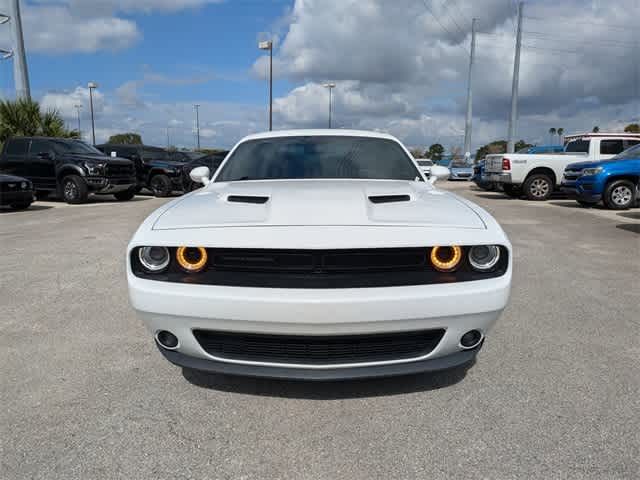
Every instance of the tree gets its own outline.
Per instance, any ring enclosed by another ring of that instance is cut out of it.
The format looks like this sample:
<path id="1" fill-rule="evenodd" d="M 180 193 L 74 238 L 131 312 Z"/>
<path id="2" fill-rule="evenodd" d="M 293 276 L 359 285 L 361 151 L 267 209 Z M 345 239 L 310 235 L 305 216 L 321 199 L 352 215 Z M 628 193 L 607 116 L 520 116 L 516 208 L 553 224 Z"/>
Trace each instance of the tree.
<path id="1" fill-rule="evenodd" d="M 422 150 L 418 148 L 412 148 L 411 147 L 410 152 L 414 158 L 421 158 L 423 157 L 422 152 Z"/>
<path id="2" fill-rule="evenodd" d="M 110 136 L 107 143 L 112 144 L 140 145 L 144 144 L 140 135 L 136 133 L 129 132 L 127 133 L 118 134 Z"/>
<path id="3" fill-rule="evenodd" d="M 555 133 L 556 135 L 556 128 L 552 127 L 549 129 L 550 139 L 550 144 L 553 144 Z"/>
<path id="4" fill-rule="evenodd" d="M 424 155 L 429 158 L 434 162 L 442 159 L 445 150 L 443 146 L 438 143 L 436 143 L 431 145 Z"/>
<path id="5" fill-rule="evenodd" d="M 600 130 L 599 126 L 594 126 L 592 130 L 593 133 L 598 133 Z"/>
<path id="6" fill-rule="evenodd" d="M 630 123 L 632 124 L 628 124 L 624 129 L 624 132 L 631 133 L 640 133 L 640 124 L 636 123 Z"/>
<path id="7" fill-rule="evenodd" d="M 38 102 L 28 99 L 19 99 L 14 101 L 10 100 L 6 101 L 0 101 L 0 142 L 4 143 L 9 138 L 13 136 L 38 136 L 72 138 L 79 138 L 79 132 L 75 130 L 70 130 L 66 128 L 64 121 L 57 110 L 51 109 L 43 113 Z"/>
<path id="8" fill-rule="evenodd" d="M 564 132 L 564 128 L 557 128 L 557 132 L 559 139 L 559 143 L 561 144 L 563 143 L 563 139 L 562 139 Z"/>
<path id="9" fill-rule="evenodd" d="M 528 148 L 533 146 L 533 145 L 528 143 L 523 140 L 518 140 L 520 141 L 516 142 L 514 147 L 516 152 L 523 149 Z"/>

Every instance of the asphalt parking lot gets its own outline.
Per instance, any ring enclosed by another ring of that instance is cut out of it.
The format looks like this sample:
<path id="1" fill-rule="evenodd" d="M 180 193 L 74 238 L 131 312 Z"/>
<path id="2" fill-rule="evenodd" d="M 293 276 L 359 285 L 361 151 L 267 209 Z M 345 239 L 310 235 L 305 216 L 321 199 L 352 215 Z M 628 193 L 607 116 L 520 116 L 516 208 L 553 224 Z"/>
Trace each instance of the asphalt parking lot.
<path id="1" fill-rule="evenodd" d="M 124 203 L 101 200 L 80 207 L 41 201 L 25 212 L 0 212 L 0 381 L 0 477 L 9 479 L 276 478 L 430 478 L 548 479 L 563 478 L 624 479 L 640 475 L 640 321 L 640 209 L 619 212 L 580 208 L 573 202 L 557 198 L 541 205 L 473 189 L 468 183 L 444 183 L 444 187 L 465 195 L 491 212 L 506 230 L 516 250 L 511 304 L 487 340 L 475 366 L 465 375 L 447 374 L 340 383 L 301 383 L 215 376 L 185 376 L 162 358 L 141 322 L 136 319 L 128 303 L 124 273 L 124 248 L 143 217 L 167 200 L 143 197 Z"/>

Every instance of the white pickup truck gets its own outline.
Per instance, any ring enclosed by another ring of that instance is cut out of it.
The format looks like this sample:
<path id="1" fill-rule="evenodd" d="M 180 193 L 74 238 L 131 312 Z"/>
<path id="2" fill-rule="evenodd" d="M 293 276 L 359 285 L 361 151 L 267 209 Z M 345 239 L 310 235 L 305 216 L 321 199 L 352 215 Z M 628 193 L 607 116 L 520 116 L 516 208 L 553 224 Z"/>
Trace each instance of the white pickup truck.
<path id="1" fill-rule="evenodd" d="M 560 187 L 565 167 L 574 162 L 606 160 L 633 146 L 640 143 L 640 134 L 624 133 L 587 133 L 578 135 L 572 135 L 565 137 L 566 144 L 564 153 L 550 154 L 490 154 L 485 157 L 484 172 L 481 180 L 501 184 L 506 194 L 513 197 L 519 197 L 523 195 L 530 200 L 546 200 L 550 197 L 554 190 Z"/>

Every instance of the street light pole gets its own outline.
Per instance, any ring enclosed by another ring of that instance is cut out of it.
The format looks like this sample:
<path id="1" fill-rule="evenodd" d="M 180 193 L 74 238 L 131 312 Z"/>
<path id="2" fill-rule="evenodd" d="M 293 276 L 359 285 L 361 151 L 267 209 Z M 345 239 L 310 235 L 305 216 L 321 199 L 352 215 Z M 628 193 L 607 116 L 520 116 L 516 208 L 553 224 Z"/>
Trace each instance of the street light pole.
<path id="1" fill-rule="evenodd" d="M 273 86 L 273 43 L 270 39 L 269 41 L 263 41 L 258 44 L 259 49 L 264 50 L 269 50 L 269 54 L 270 58 L 269 63 L 269 131 L 272 131 L 272 126 Z"/>
<path id="2" fill-rule="evenodd" d="M 195 104 L 194 106 L 196 114 L 196 126 L 197 150 L 200 150 L 200 137 L 199 116 L 199 109 L 200 105 L 199 104 Z"/>
<path id="3" fill-rule="evenodd" d="M 322 85 L 329 90 L 329 111 L 328 128 L 331 129 L 332 125 L 332 89 L 336 87 L 335 83 L 326 83 Z"/>
<path id="4" fill-rule="evenodd" d="M 81 127 L 80 110 L 82 107 L 82 105 L 81 104 L 80 104 L 73 105 L 77 112 L 77 116 L 78 132 L 80 139 L 82 139 Z"/>
<path id="5" fill-rule="evenodd" d="M 91 115 L 92 133 L 92 137 L 93 145 L 97 144 L 96 143 L 95 136 L 95 127 L 94 114 L 93 99 L 93 95 L 92 93 L 94 89 L 98 88 L 98 84 L 94 82 L 89 82 L 88 85 L 90 96 L 90 107 Z"/>
<path id="6" fill-rule="evenodd" d="M 475 57 L 476 33 L 476 24 L 477 18 L 472 18 L 471 35 L 471 45 L 468 76 L 467 95 L 464 146 L 464 156 L 468 161 L 468 153 L 470 157 L 472 125 L 472 92 L 473 68 Z"/>

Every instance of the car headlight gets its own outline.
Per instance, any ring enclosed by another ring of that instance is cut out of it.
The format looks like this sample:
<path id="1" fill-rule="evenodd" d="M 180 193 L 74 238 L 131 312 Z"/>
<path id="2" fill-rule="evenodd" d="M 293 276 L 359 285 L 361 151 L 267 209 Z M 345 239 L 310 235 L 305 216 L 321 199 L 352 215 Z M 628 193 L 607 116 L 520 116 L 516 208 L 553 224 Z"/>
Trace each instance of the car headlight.
<path id="1" fill-rule="evenodd" d="M 170 259 L 169 251 L 166 247 L 150 246 L 138 248 L 138 257 L 144 268 L 153 273 L 157 273 L 165 269 L 169 265 Z"/>
<path id="2" fill-rule="evenodd" d="M 469 251 L 468 257 L 471 265 L 475 270 L 482 271 L 487 271 L 492 269 L 498 262 L 500 258 L 500 248 L 495 245 L 479 245 L 477 246 L 473 246 Z"/>
<path id="3" fill-rule="evenodd" d="M 462 258 L 462 247 L 455 245 L 453 246 L 436 246 L 431 249 L 430 258 L 432 264 L 436 270 L 443 272 L 450 272 L 455 270 L 459 265 Z"/>
<path id="4" fill-rule="evenodd" d="M 87 171 L 88 175 L 92 176 L 97 175 L 102 175 L 104 174 L 104 170 L 105 164 L 103 163 L 92 163 L 86 162 L 84 165 Z"/>
<path id="5" fill-rule="evenodd" d="M 596 167 L 594 168 L 586 168 L 582 170 L 582 176 L 591 176 L 596 175 L 602 172 L 604 168 L 600 167 Z"/>
<path id="6" fill-rule="evenodd" d="M 202 247 L 179 247 L 176 252 L 176 260 L 182 269 L 190 273 L 195 273 L 201 271 L 206 265 L 208 258 L 206 249 Z"/>

